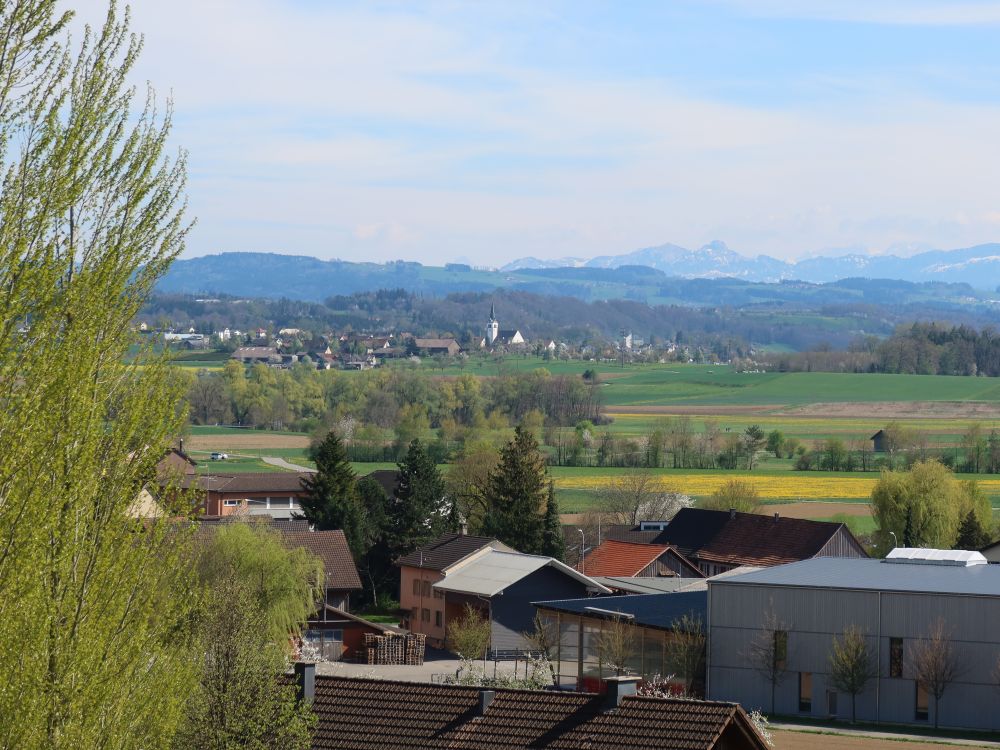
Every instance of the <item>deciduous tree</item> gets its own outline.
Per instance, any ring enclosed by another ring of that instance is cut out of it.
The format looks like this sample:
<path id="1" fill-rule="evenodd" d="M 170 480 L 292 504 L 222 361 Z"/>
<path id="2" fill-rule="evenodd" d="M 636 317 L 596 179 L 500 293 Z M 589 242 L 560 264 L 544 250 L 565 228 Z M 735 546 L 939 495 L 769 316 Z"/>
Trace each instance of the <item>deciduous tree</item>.
<path id="1" fill-rule="evenodd" d="M 939 723 L 939 703 L 948 688 L 964 671 L 964 667 L 954 649 L 950 635 L 943 620 L 939 618 L 930 628 L 926 636 L 916 641 L 911 649 L 912 657 L 912 669 L 917 682 L 922 684 L 934 701 L 934 726 L 937 730 Z"/>
<path id="2" fill-rule="evenodd" d="M 851 695 L 851 720 L 853 724 L 856 720 L 856 697 L 865 690 L 867 685 L 878 673 L 876 660 L 862 631 L 857 626 L 851 626 L 839 637 L 834 637 L 831 646 L 831 652 L 828 658 L 829 664 L 830 683 L 838 690 Z"/>
<path id="3" fill-rule="evenodd" d="M 55 0 L 12 0 L 0 4 L 0 290 L 3 302 L 0 338 L 0 603 L 0 748 L 163 747 L 175 733 L 184 699 L 198 677 L 186 630 L 191 602 L 184 532 L 163 521 L 139 525 L 126 516 L 142 486 L 155 480 L 155 466 L 184 419 L 177 406 L 185 384 L 173 376 L 167 362 L 139 344 L 129 325 L 182 244 L 187 227 L 183 219 L 184 156 L 165 158 L 171 110 L 161 117 L 152 91 L 138 102 L 128 80 L 142 43 L 128 30 L 128 18 L 112 5 L 102 26 L 67 39 L 68 13 L 61 13 Z M 169 513 L 189 514 L 193 506 L 163 497 Z"/>
<path id="4" fill-rule="evenodd" d="M 627 472 L 615 478 L 600 494 L 598 500 L 599 511 L 612 523 L 635 525 L 642 521 L 657 521 L 670 520 L 680 509 L 691 506 L 691 499 L 687 496 L 670 490 L 662 486 L 658 477 L 649 471 L 641 469 Z"/>
<path id="5" fill-rule="evenodd" d="M 722 484 L 712 495 L 702 501 L 702 507 L 717 510 L 735 510 L 739 512 L 753 513 L 757 511 L 760 505 L 759 495 L 754 484 L 746 480 L 738 479 L 731 479 Z"/>

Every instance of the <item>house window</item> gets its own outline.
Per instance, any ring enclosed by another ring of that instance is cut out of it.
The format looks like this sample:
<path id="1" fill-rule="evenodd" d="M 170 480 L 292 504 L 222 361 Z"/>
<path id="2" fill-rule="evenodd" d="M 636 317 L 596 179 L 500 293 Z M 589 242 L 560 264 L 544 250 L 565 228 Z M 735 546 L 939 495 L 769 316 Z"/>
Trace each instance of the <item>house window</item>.
<path id="1" fill-rule="evenodd" d="M 774 656 L 775 666 L 777 670 L 782 671 L 786 669 L 787 663 L 787 631 L 777 629 L 774 633 Z"/>
<path id="2" fill-rule="evenodd" d="M 418 579 L 414 579 L 413 582 L 413 592 L 412 590 L 413 595 L 418 596 L 420 595 L 421 585 L 421 581 Z"/>
<path id="3" fill-rule="evenodd" d="M 889 673 L 889 677 L 894 678 L 902 678 L 903 674 L 903 661 L 904 657 L 903 650 L 903 638 L 890 638 Z"/>
<path id="4" fill-rule="evenodd" d="M 430 622 L 430 609 L 424 608 L 421 612 L 421 620 L 424 622 Z"/>
<path id="5" fill-rule="evenodd" d="M 336 641 L 337 642 L 343 642 L 343 629 L 337 629 L 335 630 L 328 630 L 324 631 L 324 640 L 328 642 Z"/>
<path id="6" fill-rule="evenodd" d="M 235 500 L 227 499 L 223 501 L 225 507 L 233 507 L 238 505 L 238 500 Z"/>
<path id="7" fill-rule="evenodd" d="M 415 607 L 411 609 L 411 616 L 410 620 L 411 624 L 411 627 L 417 623 L 419 614 L 419 609 Z"/>
<path id="8" fill-rule="evenodd" d="M 928 720 L 929 715 L 928 706 L 928 694 L 925 686 L 919 682 L 915 682 L 915 720 L 924 721 Z"/>
<path id="9" fill-rule="evenodd" d="M 444 599 L 445 595 L 444 591 L 438 589 L 434 589 L 433 594 L 435 599 Z"/>
<path id="10" fill-rule="evenodd" d="M 435 611 L 435 625 L 438 627 L 442 627 L 442 611 Z"/>
<path id="11" fill-rule="evenodd" d="M 799 712 L 811 712 L 812 708 L 812 674 L 808 672 L 799 672 Z"/>
<path id="12" fill-rule="evenodd" d="M 431 597 L 431 585 L 430 581 L 423 581 L 423 596 L 427 597 Z"/>

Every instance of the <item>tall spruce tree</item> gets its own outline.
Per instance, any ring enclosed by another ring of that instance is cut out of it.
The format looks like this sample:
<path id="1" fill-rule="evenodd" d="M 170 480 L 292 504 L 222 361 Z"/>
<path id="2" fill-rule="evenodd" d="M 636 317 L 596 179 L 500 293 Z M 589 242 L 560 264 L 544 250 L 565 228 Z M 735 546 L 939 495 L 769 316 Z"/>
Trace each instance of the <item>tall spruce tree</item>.
<path id="1" fill-rule="evenodd" d="M 391 526 L 387 535 L 394 559 L 406 554 L 446 532 L 457 530 L 452 527 L 454 515 L 451 502 L 448 497 L 444 480 L 436 465 L 419 440 L 415 439 L 411 442 L 405 455 L 398 465 L 396 493 L 392 497 L 389 516 Z"/>
<path id="2" fill-rule="evenodd" d="M 970 509 L 964 518 L 959 528 L 958 537 L 955 544 L 955 549 L 968 550 L 978 550 L 991 542 L 989 533 L 982 527 L 974 510 Z"/>
<path id="3" fill-rule="evenodd" d="M 534 436 L 530 432 L 517 427 L 513 438 L 501 451 L 500 460 L 488 477 L 484 494 L 486 509 L 481 532 L 487 536 L 491 536 L 520 551 L 528 553 L 542 553 L 544 549 L 544 517 L 547 494 L 546 489 L 546 467 Z"/>
<path id="4" fill-rule="evenodd" d="M 311 452 L 311 456 L 318 470 L 302 482 L 308 494 L 300 500 L 304 517 L 319 530 L 343 530 L 355 559 L 359 559 L 367 550 L 369 539 L 366 514 L 357 495 L 355 475 L 350 465 L 344 444 L 334 432 L 330 431 L 326 436 Z"/>
<path id="5" fill-rule="evenodd" d="M 562 531 L 562 525 L 554 488 L 554 483 L 550 480 L 548 486 L 548 492 L 543 523 L 543 536 L 541 553 L 563 561 L 565 556 L 565 541 Z"/>
<path id="6" fill-rule="evenodd" d="M 142 44 L 113 5 L 101 27 L 68 38 L 69 13 L 58 11 L 56 0 L 11 0 L 0 3 L 0 290 L 3 301 L 0 341 L 0 676 L 0 747 L 29 749 L 162 747 L 170 742 L 182 717 L 182 704 L 197 680 L 197 661 L 186 634 L 193 600 L 184 529 L 154 519 L 140 525 L 128 516 L 141 489 L 156 478 L 155 466 L 185 418 L 177 406 L 185 385 L 165 357 L 142 345 L 130 325 L 159 278 L 182 248 L 187 225 L 183 219 L 184 156 L 166 157 L 170 110 L 160 117 L 152 91 L 137 99 L 128 79 Z M 194 506 L 163 496 L 167 514 L 188 514 Z"/>

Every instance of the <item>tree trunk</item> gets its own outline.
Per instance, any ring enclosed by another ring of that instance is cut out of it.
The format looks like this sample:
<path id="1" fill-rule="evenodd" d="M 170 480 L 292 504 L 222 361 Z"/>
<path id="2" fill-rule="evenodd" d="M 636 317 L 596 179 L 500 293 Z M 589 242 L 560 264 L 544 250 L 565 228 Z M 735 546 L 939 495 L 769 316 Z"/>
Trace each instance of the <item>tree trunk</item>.
<path id="1" fill-rule="evenodd" d="M 852 693 L 852 714 L 851 723 L 854 724 L 856 723 L 856 694 Z"/>

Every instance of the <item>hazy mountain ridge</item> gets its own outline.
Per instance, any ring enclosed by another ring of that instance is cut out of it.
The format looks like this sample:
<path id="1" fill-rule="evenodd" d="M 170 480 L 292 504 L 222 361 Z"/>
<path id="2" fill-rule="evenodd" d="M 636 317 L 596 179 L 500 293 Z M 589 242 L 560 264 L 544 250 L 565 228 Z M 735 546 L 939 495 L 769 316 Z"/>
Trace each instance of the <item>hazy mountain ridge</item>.
<path id="1" fill-rule="evenodd" d="M 597 256 L 585 262 L 586 267 L 614 269 L 624 265 L 642 265 L 662 271 L 668 275 L 689 278 L 709 278 L 730 277 L 759 282 L 777 282 L 790 279 L 819 283 L 827 283 L 850 277 L 886 278 L 917 282 L 934 281 L 970 284 L 979 289 L 992 289 L 1000 285 L 1000 244 L 992 243 L 951 250 L 930 250 L 908 256 L 851 254 L 840 256 L 817 256 L 790 263 L 764 254 L 752 258 L 733 251 L 722 241 L 714 241 L 694 250 L 669 243 L 618 255 Z M 543 265 L 532 265 L 533 258 L 521 258 L 503 267 L 502 272 L 535 268 L 554 268 L 553 261 L 545 261 Z"/>

